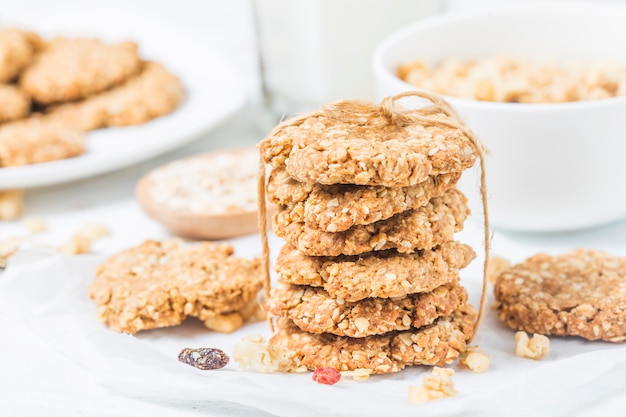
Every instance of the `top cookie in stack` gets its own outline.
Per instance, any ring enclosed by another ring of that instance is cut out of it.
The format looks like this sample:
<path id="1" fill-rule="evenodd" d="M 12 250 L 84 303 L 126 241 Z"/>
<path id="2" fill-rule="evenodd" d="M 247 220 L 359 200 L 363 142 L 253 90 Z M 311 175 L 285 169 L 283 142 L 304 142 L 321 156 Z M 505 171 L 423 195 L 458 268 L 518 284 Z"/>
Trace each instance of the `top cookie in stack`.
<path id="1" fill-rule="evenodd" d="M 460 123 L 447 103 L 433 96 L 421 93 L 406 93 L 385 99 L 380 105 L 362 101 L 342 101 L 325 106 L 318 112 L 291 119 L 277 126 L 259 146 L 263 161 L 272 166 L 266 189 L 269 200 L 281 207 L 273 219 L 273 232 L 287 242 L 278 256 L 276 268 L 281 285 L 273 290 L 268 303 L 269 312 L 280 317 L 279 329 L 270 342 L 284 346 L 308 369 L 331 366 L 339 370 L 366 369 L 374 373 L 396 372 L 407 365 L 420 364 L 440 365 L 452 362 L 464 349 L 474 330 L 475 312 L 467 302 L 467 292 L 459 283 L 459 273 L 475 256 L 471 247 L 454 241 L 454 234 L 461 230 L 469 211 L 466 198 L 455 186 L 462 172 L 473 165 L 480 153 L 471 133 Z M 403 109 L 397 101 L 409 95 L 418 96 L 429 101 L 417 109 Z"/>

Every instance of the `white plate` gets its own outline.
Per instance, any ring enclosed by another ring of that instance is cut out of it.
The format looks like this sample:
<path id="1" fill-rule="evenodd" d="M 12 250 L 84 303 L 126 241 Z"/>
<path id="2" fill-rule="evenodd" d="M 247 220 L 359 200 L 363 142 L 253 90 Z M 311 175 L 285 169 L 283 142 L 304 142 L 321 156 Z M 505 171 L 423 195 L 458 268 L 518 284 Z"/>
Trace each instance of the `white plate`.
<path id="1" fill-rule="evenodd" d="M 142 161 L 178 147 L 195 139 L 218 124 L 242 106 L 246 98 L 243 85 L 234 67 L 208 45 L 201 44 L 162 23 L 147 19 L 128 10 L 120 11 L 99 9 L 91 11 L 78 11 L 68 15 L 49 16 L 45 19 L 30 20 L 27 16 L 7 19 L 10 24 L 33 30 L 44 36 L 64 35 L 69 36 L 95 36 L 108 41 L 132 40 L 138 43 L 141 57 L 161 62 L 171 71 L 180 77 L 186 90 L 186 98 L 179 108 L 171 114 L 139 126 L 101 129 L 86 134 L 86 153 L 78 157 L 46 163 L 0 169 L 0 188 L 22 188 L 48 185 L 83 178 L 110 171 Z"/>

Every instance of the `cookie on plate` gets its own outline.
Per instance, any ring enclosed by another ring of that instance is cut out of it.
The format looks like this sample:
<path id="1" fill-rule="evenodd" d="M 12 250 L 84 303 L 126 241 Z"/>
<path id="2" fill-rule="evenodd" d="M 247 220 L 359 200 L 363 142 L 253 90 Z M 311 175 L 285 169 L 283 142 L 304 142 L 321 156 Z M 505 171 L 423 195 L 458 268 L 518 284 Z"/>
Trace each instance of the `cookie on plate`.
<path id="1" fill-rule="evenodd" d="M 447 104 L 434 97 L 428 97 L 434 106 L 425 107 L 416 113 L 423 117 L 415 121 L 407 119 L 400 121 L 392 117 L 390 109 L 365 102 L 345 101 L 326 106 L 321 111 L 290 120 L 279 125 L 259 146 L 262 158 L 274 168 L 284 166 L 291 177 L 301 182 L 331 184 L 383 185 L 393 187 L 410 186 L 425 181 L 430 176 L 444 173 L 459 172 L 471 167 L 478 157 L 478 152 Z"/>
<path id="2" fill-rule="evenodd" d="M 26 119 L 3 124 L 0 128 L 0 167 L 11 167 L 53 161 L 78 156 L 85 152 L 84 136 L 82 132 L 67 129 L 49 122 L 42 117 L 31 117 Z"/>
<path id="3" fill-rule="evenodd" d="M 332 367 L 340 371 L 363 369 L 371 370 L 375 374 L 383 374 L 397 372 L 410 365 L 443 365 L 452 363 L 466 348 L 466 344 L 473 334 L 475 313 L 471 305 L 467 304 L 449 317 L 439 319 L 429 326 L 409 331 L 387 333 L 383 335 L 360 338 L 343 337 L 330 334 L 314 334 L 303 331 L 287 319 L 280 319 L 278 323 L 278 331 L 270 340 L 270 344 L 286 348 L 297 361 L 311 370 L 323 367 Z"/>
<path id="4" fill-rule="evenodd" d="M 141 65 L 137 52 L 137 45 L 133 42 L 107 43 L 95 38 L 66 38 L 60 37 L 49 41 L 41 52 L 36 56 L 34 60 L 23 72 L 20 77 L 19 84 L 37 103 L 46 104 L 78 100 L 106 90 L 125 81 L 132 75 L 139 71 Z"/>
<path id="5" fill-rule="evenodd" d="M 440 286 L 457 280 L 459 270 L 467 266 L 475 257 L 475 253 L 470 246 L 453 241 L 444 243 L 436 248 L 409 254 L 399 254 L 394 251 L 383 251 L 356 256 L 328 257 L 309 257 L 287 245 L 282 248 L 276 261 L 275 267 L 280 283 L 321 287 L 332 297 L 352 302 L 371 297 L 385 298 L 404 297 L 409 294 L 431 291 Z"/>
<path id="6" fill-rule="evenodd" d="M 291 285 L 285 285 L 273 289 L 269 302 L 268 311 L 276 316 L 289 318 L 302 330 L 312 333 L 328 333 L 356 338 L 423 327 L 432 323 L 440 317 L 447 317 L 467 302 L 467 291 L 456 281 L 436 288 L 430 292 L 409 295 L 402 298 L 369 298 L 356 302 L 350 302 L 330 297 L 323 288 Z"/>
<path id="7" fill-rule="evenodd" d="M 42 40 L 34 33 L 13 28 L 4 28 L 0 30 L 0 83 L 6 83 L 15 79 L 19 74 L 32 60 L 37 51 L 42 45 Z"/>
<path id="8" fill-rule="evenodd" d="M 13 85 L 8 85 L 0 84 L 0 103 L 3 103 L 0 107 L 0 123 L 21 119 L 27 116 L 30 112 L 31 103 L 30 98 L 24 91 Z"/>
<path id="9" fill-rule="evenodd" d="M 177 240 L 160 242 L 149 240 L 136 247 L 130 248 L 108 258 L 98 269 L 95 277 L 89 288 L 89 296 L 96 304 L 99 319 L 114 330 L 131 334 L 143 330 L 178 325 L 189 316 L 197 317 L 211 327 L 211 319 L 229 313 L 241 311 L 255 299 L 262 286 L 261 266 L 258 259 L 249 260 L 232 256 L 234 250 L 230 245 L 205 242 L 186 246 Z"/>
<path id="10" fill-rule="evenodd" d="M 434 198 L 420 208 L 397 214 L 391 218 L 367 225 L 357 225 L 343 232 L 333 233 L 324 231 L 307 226 L 304 222 L 294 221 L 290 218 L 288 209 L 279 210 L 273 217 L 273 229 L 276 235 L 284 239 L 304 254 L 311 256 L 324 256 L 355 255 L 372 251 L 394 249 L 402 253 L 410 253 L 418 250 L 429 249 L 453 239 L 453 234 L 463 229 L 463 224 L 469 213 L 466 197 L 455 188 L 451 188 L 439 197 Z"/>
<path id="11" fill-rule="evenodd" d="M 111 126 L 125 126 L 141 124 L 158 117 L 168 114 L 178 107 L 184 98 L 184 90 L 179 78 L 172 74 L 161 64 L 149 61 L 142 64 L 142 70 L 123 84 L 79 102 L 59 105 L 50 109 L 47 116 L 57 121 L 62 125 L 87 130 L 91 130 Z"/>
<path id="12" fill-rule="evenodd" d="M 460 173 L 444 174 L 429 177 L 426 181 L 413 186 L 399 187 L 336 185 L 324 186 L 319 184 L 301 183 L 290 177 L 284 168 L 274 168 L 270 174 L 267 186 L 267 194 L 270 201 L 285 206 L 289 211 L 289 217 L 294 221 L 303 221 L 307 226 L 329 232 L 342 232 L 356 225 L 364 225 L 387 219 L 398 213 L 425 206 L 431 198 L 439 196 L 456 184 L 460 177 Z"/>
<path id="13" fill-rule="evenodd" d="M 499 318 L 511 328 L 531 333 L 578 336 L 591 340 L 604 340 L 614 342 L 626 341 L 626 258 L 615 257 L 600 251 L 585 249 L 578 249 L 556 256 L 539 254 L 507 269 L 498 276 L 494 285 L 495 301 L 494 308 L 498 313 Z"/>

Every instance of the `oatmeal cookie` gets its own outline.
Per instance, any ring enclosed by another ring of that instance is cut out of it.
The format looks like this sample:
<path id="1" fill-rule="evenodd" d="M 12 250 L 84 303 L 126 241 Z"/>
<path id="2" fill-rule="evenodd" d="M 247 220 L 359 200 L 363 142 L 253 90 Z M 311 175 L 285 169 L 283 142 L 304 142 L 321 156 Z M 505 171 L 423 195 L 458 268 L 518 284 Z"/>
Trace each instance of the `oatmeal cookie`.
<path id="1" fill-rule="evenodd" d="M 428 176 L 462 171 L 472 166 L 479 154 L 471 140 L 460 127 L 443 126 L 460 124 L 455 117 L 445 115 L 443 107 L 429 107 L 435 118 L 443 123 L 438 125 L 434 123 L 425 126 L 418 122 L 397 122 L 373 103 L 342 101 L 327 107 L 322 111 L 288 120 L 275 128 L 266 139 L 260 142 L 259 147 L 262 158 L 274 168 L 285 167 L 290 176 L 298 181 L 310 183 L 331 184 L 379 185 L 391 187 L 411 186 L 427 180 Z M 370 112 L 366 117 L 351 107 L 359 109 L 365 105 Z"/>
<path id="2" fill-rule="evenodd" d="M 29 114 L 31 102 L 27 94 L 20 89 L 13 85 L 6 85 L 0 84 L 0 103 L 3 103 L 0 107 L 0 123 L 11 121 L 24 118 Z"/>
<path id="3" fill-rule="evenodd" d="M 289 177 L 285 169 L 277 168 L 270 173 L 267 188 L 269 200 L 284 206 L 289 210 L 289 218 L 293 221 L 301 221 L 310 227 L 333 233 L 344 231 L 355 225 L 364 225 L 387 219 L 398 213 L 424 206 L 433 198 L 441 195 L 456 184 L 460 177 L 460 173 L 443 174 L 430 177 L 425 181 L 414 186 L 398 187 L 345 185 L 325 185 L 301 183 Z"/>
<path id="4" fill-rule="evenodd" d="M 225 313 L 236 312 L 245 308 L 257 295 L 262 286 L 262 277 L 260 261 L 233 257 L 233 249 L 230 245 L 205 242 L 192 246 L 184 246 L 178 241 L 147 241 L 138 246 L 128 249 L 110 257 L 98 268 L 95 278 L 89 288 L 89 296 L 96 303 L 98 318 L 113 330 L 132 334 L 142 330 L 178 325 L 189 315 L 204 321 L 214 318 L 223 318 Z"/>
<path id="5" fill-rule="evenodd" d="M 475 312 L 469 304 L 448 317 L 439 319 L 429 326 L 410 331 L 396 332 L 364 338 L 351 338 L 327 334 L 315 334 L 304 332 L 287 319 L 279 320 L 279 330 L 270 340 L 271 345 L 285 347 L 303 365 L 312 370 L 323 367 L 332 367 L 340 371 L 363 369 L 369 369 L 376 374 L 398 372 L 406 366 L 415 365 L 442 365 L 452 363 L 466 348 L 466 344 L 473 334 Z"/>
<path id="6" fill-rule="evenodd" d="M 344 232 L 332 233 L 309 227 L 305 223 L 291 220 L 288 209 L 279 210 L 273 217 L 273 229 L 275 234 L 285 240 L 304 254 L 311 256 L 324 256 L 355 255 L 372 251 L 394 249 L 402 253 L 409 253 L 423 249 L 429 249 L 453 239 L 453 234 L 463 229 L 463 224 L 469 213 L 466 197 L 457 188 L 452 188 L 439 197 L 434 198 L 423 207 L 397 214 L 391 218 L 367 225 L 356 225 Z"/>
<path id="7" fill-rule="evenodd" d="M 342 299 L 331 298 L 322 288 L 290 285 L 284 285 L 274 289 L 270 298 L 268 311 L 273 314 L 291 319 L 301 330 L 312 333 L 326 333 L 357 338 L 414 328 L 419 328 L 430 324 L 440 317 L 447 317 L 467 302 L 467 292 L 457 281 L 436 288 L 430 292 L 409 295 L 403 298 L 369 298 L 356 302 L 347 302 Z"/>
<path id="8" fill-rule="evenodd" d="M 16 78 L 25 66 L 31 62 L 38 49 L 42 46 L 42 40 L 34 33 L 12 28 L 0 29 L 0 83 L 6 83 Z"/>
<path id="9" fill-rule="evenodd" d="M 458 271 L 468 265 L 476 257 L 475 253 L 470 246 L 456 242 L 446 242 L 434 249 L 421 251 L 410 254 L 399 254 L 394 251 L 384 251 L 356 256 L 343 256 L 335 258 L 325 257 L 308 257 L 286 244 L 280 251 L 275 266 L 279 281 L 283 283 L 321 287 L 332 297 L 351 302 L 357 301 L 370 297 L 386 298 L 403 297 L 414 293 L 427 292 L 458 279 Z"/>
<path id="10" fill-rule="evenodd" d="M 18 166 L 46 162 L 77 156 L 85 152 L 84 135 L 80 132 L 66 129 L 48 122 L 44 118 L 32 117 L 27 119 L 8 123 L 0 126 L 0 167 Z"/>
<path id="11" fill-rule="evenodd" d="M 20 85 L 36 102 L 44 104 L 78 100 L 106 90 L 123 82 L 140 69 L 140 60 L 137 53 L 137 45 L 133 42 L 124 42 L 112 44 L 105 43 L 96 38 L 64 38 L 60 37 L 49 41 L 42 52 L 36 56 L 34 61 L 23 71 L 19 81 Z"/>
<path id="12" fill-rule="evenodd" d="M 585 249 L 578 249 L 556 256 L 538 254 L 517 265 L 511 267 L 500 274 L 495 282 L 494 289 L 496 302 L 494 308 L 498 313 L 499 318 L 511 328 L 530 333 L 579 336 L 591 340 L 601 339 L 613 342 L 623 342 L 626 338 L 626 258 L 615 257 L 600 251 Z"/>
<path id="13" fill-rule="evenodd" d="M 57 106 L 50 111 L 49 117 L 56 119 L 62 124 L 88 130 L 111 126 L 125 126 L 142 124 L 153 119 L 170 113 L 179 106 L 184 97 L 184 90 L 179 78 L 172 74 L 162 65 L 156 62 L 147 61 L 143 64 L 141 72 L 123 84 L 108 91 L 79 102 Z"/>

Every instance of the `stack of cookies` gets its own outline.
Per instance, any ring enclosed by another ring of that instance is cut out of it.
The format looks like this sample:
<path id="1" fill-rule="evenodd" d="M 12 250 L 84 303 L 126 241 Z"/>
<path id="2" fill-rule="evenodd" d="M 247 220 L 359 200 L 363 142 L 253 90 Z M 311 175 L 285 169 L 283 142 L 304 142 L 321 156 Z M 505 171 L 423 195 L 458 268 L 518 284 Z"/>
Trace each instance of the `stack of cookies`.
<path id="1" fill-rule="evenodd" d="M 455 186 L 463 171 L 471 167 L 479 155 L 477 145 L 446 103 L 429 95 L 413 93 L 429 100 L 428 105 L 411 110 L 402 109 L 397 101 L 410 93 L 385 99 L 381 104 L 359 101 L 342 101 L 324 107 L 321 111 L 291 119 L 278 125 L 259 145 L 262 160 L 272 167 L 266 186 L 267 198 L 280 207 L 272 222 L 274 233 L 286 241 L 274 263 L 280 285 L 272 290 L 268 303 L 269 312 L 278 317 L 278 328 L 269 343 L 286 348 L 296 360 L 310 369 L 333 367 L 341 371 L 362 370 L 373 373 L 390 373 L 415 364 L 441 365 L 450 363 L 457 358 L 473 335 L 476 314 L 467 301 L 467 291 L 459 284 L 459 272 L 476 256 L 471 247 L 454 240 L 454 234 L 461 230 L 469 211 L 466 198 Z"/>

